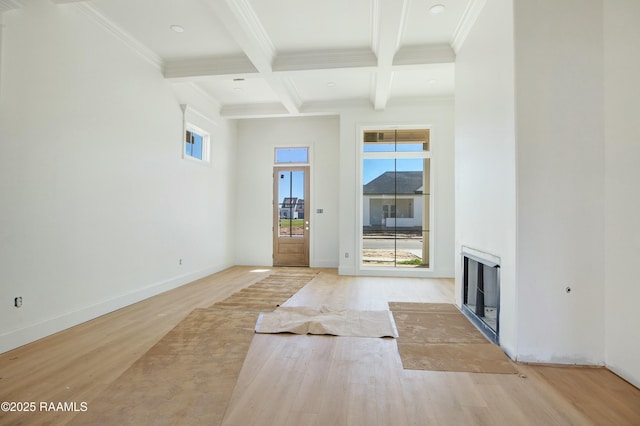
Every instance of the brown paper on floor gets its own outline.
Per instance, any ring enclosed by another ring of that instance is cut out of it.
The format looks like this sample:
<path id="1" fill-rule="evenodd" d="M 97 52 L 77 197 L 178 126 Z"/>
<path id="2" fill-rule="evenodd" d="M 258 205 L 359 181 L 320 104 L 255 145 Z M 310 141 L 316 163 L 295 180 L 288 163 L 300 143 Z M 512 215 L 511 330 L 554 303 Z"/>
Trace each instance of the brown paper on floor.
<path id="1" fill-rule="evenodd" d="M 318 273 L 311 271 L 290 271 L 284 270 L 273 274 L 256 283 L 233 294 L 226 299 L 211 306 L 212 307 L 223 309 L 235 309 L 248 310 L 257 312 L 272 311 L 284 303 L 315 277 Z"/>
<path id="2" fill-rule="evenodd" d="M 258 314 L 254 312 L 246 312 L 215 309 L 196 309 L 139 359 L 89 405 L 89 409 L 83 413 L 78 413 L 70 424 L 166 425 L 175 424 L 199 424 L 216 425 L 221 423 L 254 334 L 254 327 Z"/>
<path id="3" fill-rule="evenodd" d="M 292 307 L 281 307 L 272 312 L 261 313 L 255 328 L 257 333 L 284 333 L 365 337 L 397 337 L 397 332 L 390 311 L 365 311 L 343 310 L 332 310 L 328 308 Z"/>
<path id="4" fill-rule="evenodd" d="M 94 400 L 90 401 L 86 412 L 78 413 L 69 424 L 167 425 L 188 424 L 219 425 L 222 421 L 255 332 L 254 328 L 260 311 L 271 310 L 283 303 L 318 274 L 310 271 L 286 271 L 279 271 L 215 304 L 210 308 L 194 310 L 120 376 Z"/>
<path id="5" fill-rule="evenodd" d="M 477 328 L 452 304 L 429 304 L 390 302 L 389 305 L 394 317 L 399 336 L 397 342 L 404 369 L 489 373 L 518 373 L 512 363 L 500 348 L 487 340 Z"/>

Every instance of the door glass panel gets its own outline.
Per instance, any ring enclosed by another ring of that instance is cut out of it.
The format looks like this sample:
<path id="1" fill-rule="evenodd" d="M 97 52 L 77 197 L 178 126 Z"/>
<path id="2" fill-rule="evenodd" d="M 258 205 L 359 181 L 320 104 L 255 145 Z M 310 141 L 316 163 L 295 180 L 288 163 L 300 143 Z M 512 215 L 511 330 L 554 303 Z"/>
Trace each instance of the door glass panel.
<path id="1" fill-rule="evenodd" d="M 279 217 L 278 224 L 278 236 L 283 237 L 302 238 L 304 235 L 304 196 L 304 190 L 305 186 L 304 177 L 304 171 L 280 171 L 278 179 L 278 213 Z"/>

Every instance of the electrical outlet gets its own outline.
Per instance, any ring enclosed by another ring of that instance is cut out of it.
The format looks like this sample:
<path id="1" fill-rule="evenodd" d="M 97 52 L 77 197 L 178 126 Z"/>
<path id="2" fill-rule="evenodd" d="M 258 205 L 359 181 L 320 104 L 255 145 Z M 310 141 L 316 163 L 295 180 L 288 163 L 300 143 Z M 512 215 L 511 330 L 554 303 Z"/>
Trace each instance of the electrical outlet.
<path id="1" fill-rule="evenodd" d="M 14 301 L 14 305 L 16 308 L 20 308 L 21 307 L 23 302 L 22 301 L 22 297 L 15 297 Z"/>

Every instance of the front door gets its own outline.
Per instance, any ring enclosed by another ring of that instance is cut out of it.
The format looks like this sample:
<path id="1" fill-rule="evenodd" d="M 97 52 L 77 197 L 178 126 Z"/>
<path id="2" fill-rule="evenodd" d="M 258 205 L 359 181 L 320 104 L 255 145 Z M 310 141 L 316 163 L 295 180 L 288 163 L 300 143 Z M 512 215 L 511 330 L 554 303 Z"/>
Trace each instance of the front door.
<path id="1" fill-rule="evenodd" d="M 310 223 L 308 206 L 309 186 L 309 167 L 304 165 L 299 167 L 275 167 L 273 187 L 274 195 L 274 237 L 274 247 L 273 262 L 274 266 L 309 266 L 309 231 Z"/>

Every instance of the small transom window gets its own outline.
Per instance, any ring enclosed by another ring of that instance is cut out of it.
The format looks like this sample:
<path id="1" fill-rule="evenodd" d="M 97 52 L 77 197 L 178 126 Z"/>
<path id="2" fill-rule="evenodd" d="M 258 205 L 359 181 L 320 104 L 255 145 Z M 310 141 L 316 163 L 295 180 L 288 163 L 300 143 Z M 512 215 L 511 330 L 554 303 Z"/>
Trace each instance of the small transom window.
<path id="1" fill-rule="evenodd" d="M 275 163 L 309 163 L 308 147 L 295 147 L 293 148 L 275 148 Z"/>

